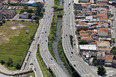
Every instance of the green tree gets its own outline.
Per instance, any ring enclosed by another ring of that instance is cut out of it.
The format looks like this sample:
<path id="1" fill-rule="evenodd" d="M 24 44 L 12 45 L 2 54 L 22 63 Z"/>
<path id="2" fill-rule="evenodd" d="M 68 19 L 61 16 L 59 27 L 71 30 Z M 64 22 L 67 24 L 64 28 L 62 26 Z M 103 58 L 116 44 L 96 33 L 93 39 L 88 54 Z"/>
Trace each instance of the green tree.
<path id="1" fill-rule="evenodd" d="M 0 62 L 2 64 L 6 63 L 2 60 Z"/>
<path id="2" fill-rule="evenodd" d="M 29 13 L 33 13 L 33 10 L 32 9 L 28 9 L 27 12 Z"/>
<path id="3" fill-rule="evenodd" d="M 3 22 L 0 21 L 0 26 L 2 26 Z"/>
<path id="4" fill-rule="evenodd" d="M 80 40 L 79 44 L 87 44 L 87 41 L 85 40 Z"/>
<path id="5" fill-rule="evenodd" d="M 96 67 L 97 63 L 97 57 L 94 57 L 92 62 Z"/>
<path id="6" fill-rule="evenodd" d="M 28 9 L 28 6 L 24 6 L 24 9 Z"/>
<path id="7" fill-rule="evenodd" d="M 105 74 L 106 74 L 106 72 L 105 68 L 101 65 L 102 66 L 98 66 L 98 70 L 97 73 L 102 76 Z"/>
<path id="8" fill-rule="evenodd" d="M 39 16 L 35 16 L 34 19 L 37 20 L 39 19 Z"/>
<path id="9" fill-rule="evenodd" d="M 13 66 L 13 62 L 12 58 L 9 58 L 8 63 L 7 61 L 7 66 Z"/>
<path id="10" fill-rule="evenodd" d="M 21 66 L 18 62 L 16 65 L 16 69 L 20 69 L 21 67 Z"/>
<path id="11" fill-rule="evenodd" d="M 21 13 L 25 12 L 25 10 L 21 10 L 20 13 L 21 15 Z"/>
<path id="12" fill-rule="evenodd" d="M 35 22 L 39 24 L 39 20 L 35 20 L 37 21 Z"/>
<path id="13" fill-rule="evenodd" d="M 3 18 L 2 22 L 5 23 L 6 22 Z"/>
<path id="14" fill-rule="evenodd" d="M 32 14 L 29 13 L 28 18 L 31 19 L 32 18 Z"/>
<path id="15" fill-rule="evenodd" d="M 112 50 L 112 54 L 115 55 L 116 55 L 116 47 L 113 47 Z"/>

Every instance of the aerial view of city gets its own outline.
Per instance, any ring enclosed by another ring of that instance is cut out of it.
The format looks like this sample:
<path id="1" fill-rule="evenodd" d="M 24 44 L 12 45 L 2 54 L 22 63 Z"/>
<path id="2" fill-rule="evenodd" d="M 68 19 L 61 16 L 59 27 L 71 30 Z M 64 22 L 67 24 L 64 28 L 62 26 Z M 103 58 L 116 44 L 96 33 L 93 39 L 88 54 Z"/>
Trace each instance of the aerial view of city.
<path id="1" fill-rule="evenodd" d="M 116 77 L 116 0 L 0 0 L 0 77 Z"/>

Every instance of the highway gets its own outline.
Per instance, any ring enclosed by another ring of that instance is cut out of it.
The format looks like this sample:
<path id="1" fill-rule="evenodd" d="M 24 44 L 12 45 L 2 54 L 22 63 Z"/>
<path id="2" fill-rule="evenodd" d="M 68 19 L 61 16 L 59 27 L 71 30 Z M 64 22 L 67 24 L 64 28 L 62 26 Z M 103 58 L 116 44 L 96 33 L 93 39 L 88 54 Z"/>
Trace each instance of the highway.
<path id="1" fill-rule="evenodd" d="M 67 77 L 69 76 L 65 73 L 67 72 L 64 72 L 62 68 L 57 64 L 55 60 L 50 53 L 48 49 L 48 37 L 49 33 L 52 20 L 53 12 L 53 7 L 52 9 L 54 2 L 53 0 L 48 0 L 50 1 L 46 1 L 47 6 L 45 7 L 47 8 L 45 13 L 46 17 L 44 18 L 44 22 L 43 26 L 44 26 L 42 33 L 40 45 L 39 49 L 40 47 L 40 51 L 41 57 L 42 57 L 45 64 L 46 64 L 47 68 L 51 70 L 56 77 Z"/>
<path id="2" fill-rule="evenodd" d="M 63 31 L 62 37 L 62 41 L 64 52 L 68 60 L 72 66 L 78 73 L 81 77 L 98 77 L 97 72 L 98 71 L 94 72 L 89 65 L 85 64 L 85 62 L 80 58 L 78 54 L 79 52 L 78 46 L 76 45 L 73 45 L 75 46 L 73 50 L 72 46 L 71 48 L 70 37 L 68 36 L 73 35 L 74 39 L 75 40 L 76 40 L 75 34 L 75 30 L 74 27 L 75 29 L 74 25 L 75 27 L 74 22 L 74 15 L 72 14 L 75 14 L 71 11 L 73 11 L 73 4 L 71 0 L 64 0 L 64 12 L 65 12 L 64 16 Z M 79 41 L 73 41 L 75 42 L 75 44 L 79 43 L 77 42 Z M 69 3 L 69 2 L 71 2 L 70 6 Z M 75 48 L 76 46 L 76 50 Z"/>
<path id="3" fill-rule="evenodd" d="M 44 25 L 44 20 L 47 16 L 48 17 L 47 13 L 48 14 L 46 11 L 45 14 L 43 18 L 43 19 L 41 19 L 39 26 L 36 32 L 33 40 L 31 44 L 27 54 L 24 61 L 22 66 L 21 71 L 28 70 L 30 69 L 28 68 L 32 68 L 34 71 L 36 77 L 43 77 L 43 75 L 37 60 L 36 57 L 37 47 L 40 42 L 41 36 L 44 28 L 43 23 Z M 49 9 L 47 7 L 46 6 L 45 10 Z M 44 5 L 47 6 L 47 4 Z M 31 64 L 31 65 L 30 66 L 30 64 Z"/>

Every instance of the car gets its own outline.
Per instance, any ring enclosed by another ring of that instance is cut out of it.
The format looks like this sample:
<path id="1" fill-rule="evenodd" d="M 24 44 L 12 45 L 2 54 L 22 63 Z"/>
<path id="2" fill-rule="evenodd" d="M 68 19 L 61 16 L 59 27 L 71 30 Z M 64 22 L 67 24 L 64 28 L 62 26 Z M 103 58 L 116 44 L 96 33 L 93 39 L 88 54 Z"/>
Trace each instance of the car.
<path id="1" fill-rule="evenodd" d="M 33 65 L 33 63 L 30 63 L 30 65 Z"/>
<path id="2" fill-rule="evenodd" d="M 67 4 L 70 5 L 72 3 L 70 2 Z"/>
<path id="3" fill-rule="evenodd" d="M 36 68 L 33 69 L 36 71 Z"/>
<path id="4" fill-rule="evenodd" d="M 53 60 L 52 57 L 51 60 Z"/>
<path id="5" fill-rule="evenodd" d="M 73 54 L 73 52 L 70 53 Z"/>
<path id="6" fill-rule="evenodd" d="M 71 58 L 73 57 L 71 56 L 70 56 Z"/>
<path id="7" fill-rule="evenodd" d="M 28 56 L 30 56 L 31 53 L 30 52 Z"/>

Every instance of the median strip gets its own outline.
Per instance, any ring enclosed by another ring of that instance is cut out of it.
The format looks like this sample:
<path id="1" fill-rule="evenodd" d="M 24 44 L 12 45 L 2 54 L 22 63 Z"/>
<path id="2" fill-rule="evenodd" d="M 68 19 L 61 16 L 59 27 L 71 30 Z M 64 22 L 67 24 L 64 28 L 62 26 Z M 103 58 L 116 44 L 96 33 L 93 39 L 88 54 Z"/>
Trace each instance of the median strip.
<path id="1" fill-rule="evenodd" d="M 59 39 L 58 44 L 58 46 L 59 56 L 61 60 L 64 64 L 64 65 L 67 69 L 71 76 L 72 77 L 77 77 L 78 76 L 79 77 L 77 73 L 72 66 L 68 65 L 70 64 L 65 55 L 64 52 L 62 44 L 62 39 Z"/>
<path id="2" fill-rule="evenodd" d="M 60 1 L 56 0 L 54 2 L 54 8 L 53 6 L 54 10 L 53 13 L 53 17 L 51 25 L 50 32 L 48 38 L 49 39 L 48 42 L 48 48 L 52 56 L 55 58 L 54 55 L 53 49 L 52 45 L 54 40 L 55 40 L 56 31 L 57 29 L 56 30 L 57 18 L 58 15 L 63 15 L 64 14 L 63 10 L 63 6 L 61 6 L 60 7 L 59 2 Z"/>
<path id="3" fill-rule="evenodd" d="M 39 46 L 38 44 L 38 48 L 36 56 L 41 69 L 44 77 L 53 77 L 49 70 L 47 68 L 40 54 L 40 51 Z"/>

